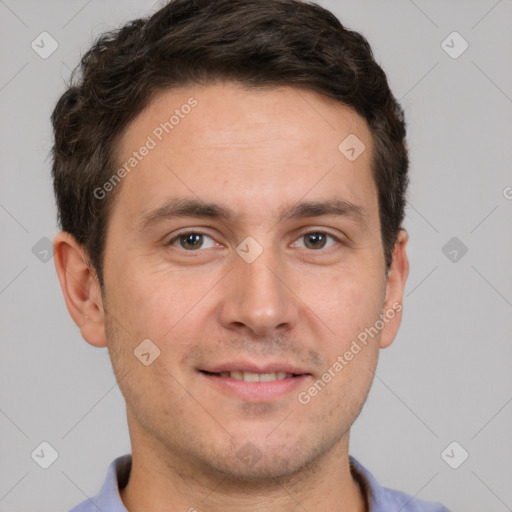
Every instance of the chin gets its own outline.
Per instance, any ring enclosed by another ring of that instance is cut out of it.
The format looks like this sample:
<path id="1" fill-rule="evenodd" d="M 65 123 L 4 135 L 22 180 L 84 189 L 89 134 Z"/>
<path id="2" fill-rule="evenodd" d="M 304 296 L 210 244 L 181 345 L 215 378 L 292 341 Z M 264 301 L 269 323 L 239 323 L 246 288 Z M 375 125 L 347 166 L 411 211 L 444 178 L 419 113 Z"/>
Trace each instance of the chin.
<path id="1" fill-rule="evenodd" d="M 302 460 L 298 460 L 296 456 L 285 456 L 281 455 L 270 458 L 267 456 L 263 455 L 257 460 L 249 462 L 237 459 L 211 461 L 210 467 L 231 482 L 238 485 L 244 484 L 264 487 L 275 486 L 278 482 L 281 486 L 286 482 L 290 481 L 296 475 L 304 471 L 305 465 Z"/>
<path id="2" fill-rule="evenodd" d="M 313 442 L 312 436 L 308 436 L 309 442 L 299 439 L 294 439 L 292 445 L 285 443 L 283 439 L 271 443 L 262 436 L 262 439 L 254 438 L 254 443 L 249 441 L 233 442 L 230 448 L 223 453 L 211 454 L 208 460 L 203 459 L 203 465 L 236 485 L 247 484 L 247 485 L 264 487 L 282 485 L 294 479 L 298 476 L 316 470 L 316 466 L 320 464 L 322 457 L 336 444 L 336 440 L 326 440 Z M 292 437 L 287 437 L 288 442 L 292 441 Z"/>

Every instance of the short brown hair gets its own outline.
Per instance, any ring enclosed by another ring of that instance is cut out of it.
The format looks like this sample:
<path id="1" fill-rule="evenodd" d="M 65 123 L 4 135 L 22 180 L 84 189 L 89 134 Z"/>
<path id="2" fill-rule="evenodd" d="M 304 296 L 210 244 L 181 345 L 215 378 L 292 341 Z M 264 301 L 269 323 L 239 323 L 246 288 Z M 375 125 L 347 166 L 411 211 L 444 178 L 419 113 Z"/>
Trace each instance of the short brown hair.
<path id="1" fill-rule="evenodd" d="M 149 18 L 131 21 L 119 29 L 100 36 L 74 71 L 68 88 L 58 101 L 51 117 L 54 129 L 53 164 L 52 170 L 60 227 L 74 236 L 84 248 L 97 274 L 99 282 L 103 286 L 102 265 L 108 217 L 119 186 L 103 199 L 98 199 L 93 191 L 108 181 L 117 167 L 113 156 L 116 145 L 130 122 L 145 108 L 158 91 L 194 84 L 206 84 L 221 80 L 235 81 L 249 87 L 287 85 L 315 91 L 352 108 L 366 120 L 373 136 L 375 149 L 372 170 L 378 192 L 382 241 L 387 269 L 391 262 L 393 248 L 403 221 L 407 183 L 408 158 L 405 140 L 406 131 L 403 111 L 391 92 L 384 72 L 374 59 L 368 41 L 359 33 L 346 29 L 332 13 L 316 4 L 298 0 L 172 0 Z"/>

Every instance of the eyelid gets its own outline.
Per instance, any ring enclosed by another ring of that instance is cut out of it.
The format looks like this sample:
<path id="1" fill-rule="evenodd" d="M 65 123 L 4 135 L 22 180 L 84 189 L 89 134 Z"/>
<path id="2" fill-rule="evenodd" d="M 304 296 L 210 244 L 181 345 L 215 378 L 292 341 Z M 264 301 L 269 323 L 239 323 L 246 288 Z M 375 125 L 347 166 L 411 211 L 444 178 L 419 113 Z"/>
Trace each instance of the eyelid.
<path id="1" fill-rule="evenodd" d="M 207 237 L 213 240 L 217 246 L 222 244 L 216 240 L 213 236 L 205 232 L 203 228 L 184 228 L 184 230 L 177 233 L 172 236 L 169 240 L 164 243 L 165 246 L 172 246 L 181 237 L 191 233 L 196 234 L 202 235 L 203 237 Z M 312 233 L 319 233 L 324 234 L 330 237 L 338 244 L 343 244 L 343 238 L 338 235 L 334 234 L 328 230 L 324 228 L 319 228 L 315 229 L 308 226 L 308 228 L 300 232 L 300 234 L 294 236 L 294 239 L 291 245 L 295 244 L 299 240 L 306 235 Z M 189 252 L 197 252 L 201 251 L 201 249 L 198 250 Z"/>
<path id="2" fill-rule="evenodd" d="M 302 232 L 296 237 L 291 245 L 295 244 L 299 240 L 305 236 L 305 235 L 313 233 L 317 233 L 324 234 L 331 238 L 335 241 L 337 245 L 343 244 L 342 238 L 339 236 L 332 233 L 324 228 L 320 229 L 312 229 L 309 227 L 308 229 Z M 317 250 L 318 252 L 322 251 L 323 247 Z M 312 249 L 307 249 L 310 250 Z"/>
<path id="3" fill-rule="evenodd" d="M 202 236 L 207 237 L 214 241 L 216 245 L 222 245 L 211 235 L 203 231 L 202 228 L 196 229 L 187 228 L 175 234 L 169 239 L 165 243 L 164 241 L 164 246 L 173 246 L 175 242 L 179 241 L 179 238 L 185 236 L 189 234 L 197 234 Z M 189 252 L 198 252 L 202 249 L 195 251 L 186 251 Z M 181 248 L 179 249 L 186 250 Z"/>

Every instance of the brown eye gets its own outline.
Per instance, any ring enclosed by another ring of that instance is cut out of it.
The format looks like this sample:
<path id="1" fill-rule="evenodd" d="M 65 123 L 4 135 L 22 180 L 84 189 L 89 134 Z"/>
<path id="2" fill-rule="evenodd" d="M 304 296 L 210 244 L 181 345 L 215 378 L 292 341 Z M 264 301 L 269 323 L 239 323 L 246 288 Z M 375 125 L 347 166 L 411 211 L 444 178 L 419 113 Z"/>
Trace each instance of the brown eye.
<path id="1" fill-rule="evenodd" d="M 222 248 L 222 244 L 220 244 L 212 237 L 200 231 L 187 231 L 179 233 L 164 244 L 167 247 L 171 247 L 173 251 L 181 251 L 181 254 L 196 252 L 201 255 L 206 249 Z"/>
<path id="2" fill-rule="evenodd" d="M 179 250 L 187 252 L 203 252 L 203 250 L 220 247 L 220 244 L 210 236 L 201 232 L 193 231 L 189 231 L 178 234 L 164 244 L 169 247 L 173 247 Z"/>
<path id="3" fill-rule="evenodd" d="M 332 246 L 340 243 L 339 239 L 333 235 L 325 232 L 319 231 L 311 231 L 300 236 L 298 240 L 292 245 L 296 247 L 315 250 L 319 250 L 328 248 Z"/>
<path id="4" fill-rule="evenodd" d="M 313 233 L 308 233 L 303 236 L 305 246 L 310 249 L 320 249 L 325 247 L 327 239 L 327 234 L 319 232 L 311 232 Z"/>
<path id="5" fill-rule="evenodd" d="M 192 250 L 200 249 L 203 244 L 203 236 L 198 233 L 188 233 L 185 235 L 181 235 L 179 238 L 180 245 L 183 249 Z"/>

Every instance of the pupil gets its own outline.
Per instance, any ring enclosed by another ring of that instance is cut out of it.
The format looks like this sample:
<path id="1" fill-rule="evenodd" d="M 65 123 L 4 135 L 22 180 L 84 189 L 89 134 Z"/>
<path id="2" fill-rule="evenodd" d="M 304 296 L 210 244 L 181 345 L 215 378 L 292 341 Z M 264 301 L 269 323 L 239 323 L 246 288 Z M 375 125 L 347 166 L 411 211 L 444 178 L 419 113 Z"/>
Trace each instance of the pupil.
<path id="1" fill-rule="evenodd" d="M 307 235 L 307 241 L 306 245 L 315 248 L 323 247 L 325 244 L 326 238 L 324 234 L 322 233 L 311 233 Z"/>
<path id="2" fill-rule="evenodd" d="M 196 249 L 202 245 L 202 235 L 195 233 L 190 233 L 188 234 L 183 236 L 182 239 L 182 246 L 185 248 L 189 248 Z"/>

